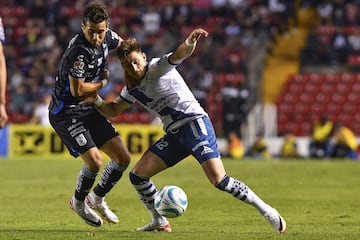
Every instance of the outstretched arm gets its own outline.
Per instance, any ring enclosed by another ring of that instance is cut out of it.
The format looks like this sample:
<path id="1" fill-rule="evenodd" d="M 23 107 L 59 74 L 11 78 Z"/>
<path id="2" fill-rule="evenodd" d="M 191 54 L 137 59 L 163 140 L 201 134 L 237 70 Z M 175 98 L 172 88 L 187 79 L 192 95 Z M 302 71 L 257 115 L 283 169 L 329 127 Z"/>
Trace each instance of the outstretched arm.
<path id="1" fill-rule="evenodd" d="M 198 29 L 193 30 L 183 43 L 182 43 L 170 57 L 169 59 L 171 63 L 178 64 L 182 62 L 182 61 L 190 56 L 191 56 L 195 49 L 197 42 L 203 34 L 206 38 L 208 36 L 208 32 L 205 30 L 201 28 L 196 28 Z"/>

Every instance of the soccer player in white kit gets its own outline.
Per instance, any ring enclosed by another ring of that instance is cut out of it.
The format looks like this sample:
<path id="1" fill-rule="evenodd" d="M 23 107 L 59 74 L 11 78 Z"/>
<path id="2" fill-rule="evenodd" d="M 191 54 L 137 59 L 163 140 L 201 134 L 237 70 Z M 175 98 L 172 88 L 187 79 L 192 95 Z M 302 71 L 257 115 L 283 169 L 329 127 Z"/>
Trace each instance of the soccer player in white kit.
<path id="1" fill-rule="evenodd" d="M 236 198 L 253 206 L 259 211 L 278 233 L 284 233 L 286 229 L 286 222 L 276 210 L 261 199 L 245 184 L 239 180 L 227 175 L 222 162 L 216 140 L 214 129 L 208 115 L 200 105 L 177 70 L 176 67 L 192 54 L 201 36 L 208 36 L 208 32 L 200 28 L 193 30 L 183 43 L 173 52 L 166 54 L 160 58 L 154 58 L 148 61 L 136 40 L 132 38 L 122 41 L 117 51 L 117 55 L 125 71 L 126 85 L 122 90 L 119 97 L 112 102 L 105 103 L 100 96 L 92 97 L 96 107 L 105 115 L 111 117 L 115 116 L 126 109 L 136 101 L 149 111 L 157 115 L 162 121 L 166 134 L 146 151 L 130 172 L 129 177 L 140 198 L 153 217 L 150 223 L 136 229 L 136 231 L 172 231 L 171 225 L 166 218 L 158 213 L 154 206 L 154 200 L 158 190 L 150 178 L 169 167 L 173 166 L 190 155 L 194 156 L 201 165 L 210 182 L 220 190 L 230 193 Z"/>

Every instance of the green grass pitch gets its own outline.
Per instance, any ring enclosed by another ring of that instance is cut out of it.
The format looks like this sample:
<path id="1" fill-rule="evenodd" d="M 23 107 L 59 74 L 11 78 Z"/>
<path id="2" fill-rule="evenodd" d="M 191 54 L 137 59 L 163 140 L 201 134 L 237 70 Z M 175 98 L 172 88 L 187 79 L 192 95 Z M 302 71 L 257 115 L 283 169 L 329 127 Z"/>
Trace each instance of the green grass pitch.
<path id="1" fill-rule="evenodd" d="M 134 232 L 135 228 L 150 222 L 150 216 L 138 198 L 128 179 L 128 169 L 121 180 L 107 197 L 108 205 L 119 215 L 120 224 L 105 223 L 101 228 L 88 227 L 68 206 L 68 200 L 72 196 L 77 175 L 82 163 L 80 159 L 70 159 L 63 160 L 0 160 L 0 201 L 1 205 L 0 216 L 0 240 L 7 240 L 73 240 L 89 239 L 94 240 L 114 240 L 118 239 L 141 240 L 158 239 L 177 240 L 262 239 L 292 239 L 301 240 L 344 239 L 348 240 L 360 238 L 360 162 L 347 160 L 283 160 L 279 161 L 239 160 L 224 159 L 224 163 L 229 175 L 239 178 L 252 188 L 257 194 L 280 211 L 288 224 L 287 234 L 278 235 L 258 212 L 252 207 L 213 187 L 207 180 L 200 167 L 194 160 L 188 159 L 153 178 L 158 188 L 167 184 L 173 184 L 182 187 L 188 195 L 189 205 L 186 213 L 178 218 L 170 219 L 173 229 L 172 233 L 155 232 L 140 233 Z"/>

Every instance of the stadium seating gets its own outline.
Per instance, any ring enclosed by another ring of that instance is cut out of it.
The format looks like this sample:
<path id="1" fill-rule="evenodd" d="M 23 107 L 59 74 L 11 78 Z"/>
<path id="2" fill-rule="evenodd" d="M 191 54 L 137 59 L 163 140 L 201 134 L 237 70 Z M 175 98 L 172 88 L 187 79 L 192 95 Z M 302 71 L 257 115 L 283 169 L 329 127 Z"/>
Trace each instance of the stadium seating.
<path id="1" fill-rule="evenodd" d="M 289 131 L 293 132 L 296 136 L 305 136 L 309 134 L 310 127 L 315 119 L 322 115 L 323 113 L 327 113 L 331 121 L 339 121 L 353 129 L 356 133 L 360 133 L 360 128 L 357 123 L 357 119 L 360 115 L 356 113 L 360 110 L 360 83 L 356 82 L 360 78 L 360 74 L 354 73 L 320 74 L 311 73 L 313 74 L 297 74 L 289 76 L 288 80 L 276 102 L 278 113 L 278 122 L 277 124 L 279 133 Z"/>

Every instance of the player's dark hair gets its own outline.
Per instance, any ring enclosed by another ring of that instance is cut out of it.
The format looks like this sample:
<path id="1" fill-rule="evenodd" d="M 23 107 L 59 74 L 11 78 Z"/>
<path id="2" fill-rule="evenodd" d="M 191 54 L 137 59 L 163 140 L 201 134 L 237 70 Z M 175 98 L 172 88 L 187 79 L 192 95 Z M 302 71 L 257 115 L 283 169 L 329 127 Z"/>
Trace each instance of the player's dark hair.
<path id="1" fill-rule="evenodd" d="M 129 38 L 127 39 L 122 41 L 120 45 L 117 50 L 117 56 L 121 62 L 125 59 L 130 52 L 134 51 L 138 52 L 142 52 L 140 45 L 136 39 L 134 38 Z"/>
<path id="2" fill-rule="evenodd" d="M 94 2 L 96 3 L 92 3 L 86 6 L 83 13 L 83 24 L 85 24 L 89 22 L 98 23 L 105 21 L 108 22 L 108 13 L 107 8 L 104 4 Z"/>

